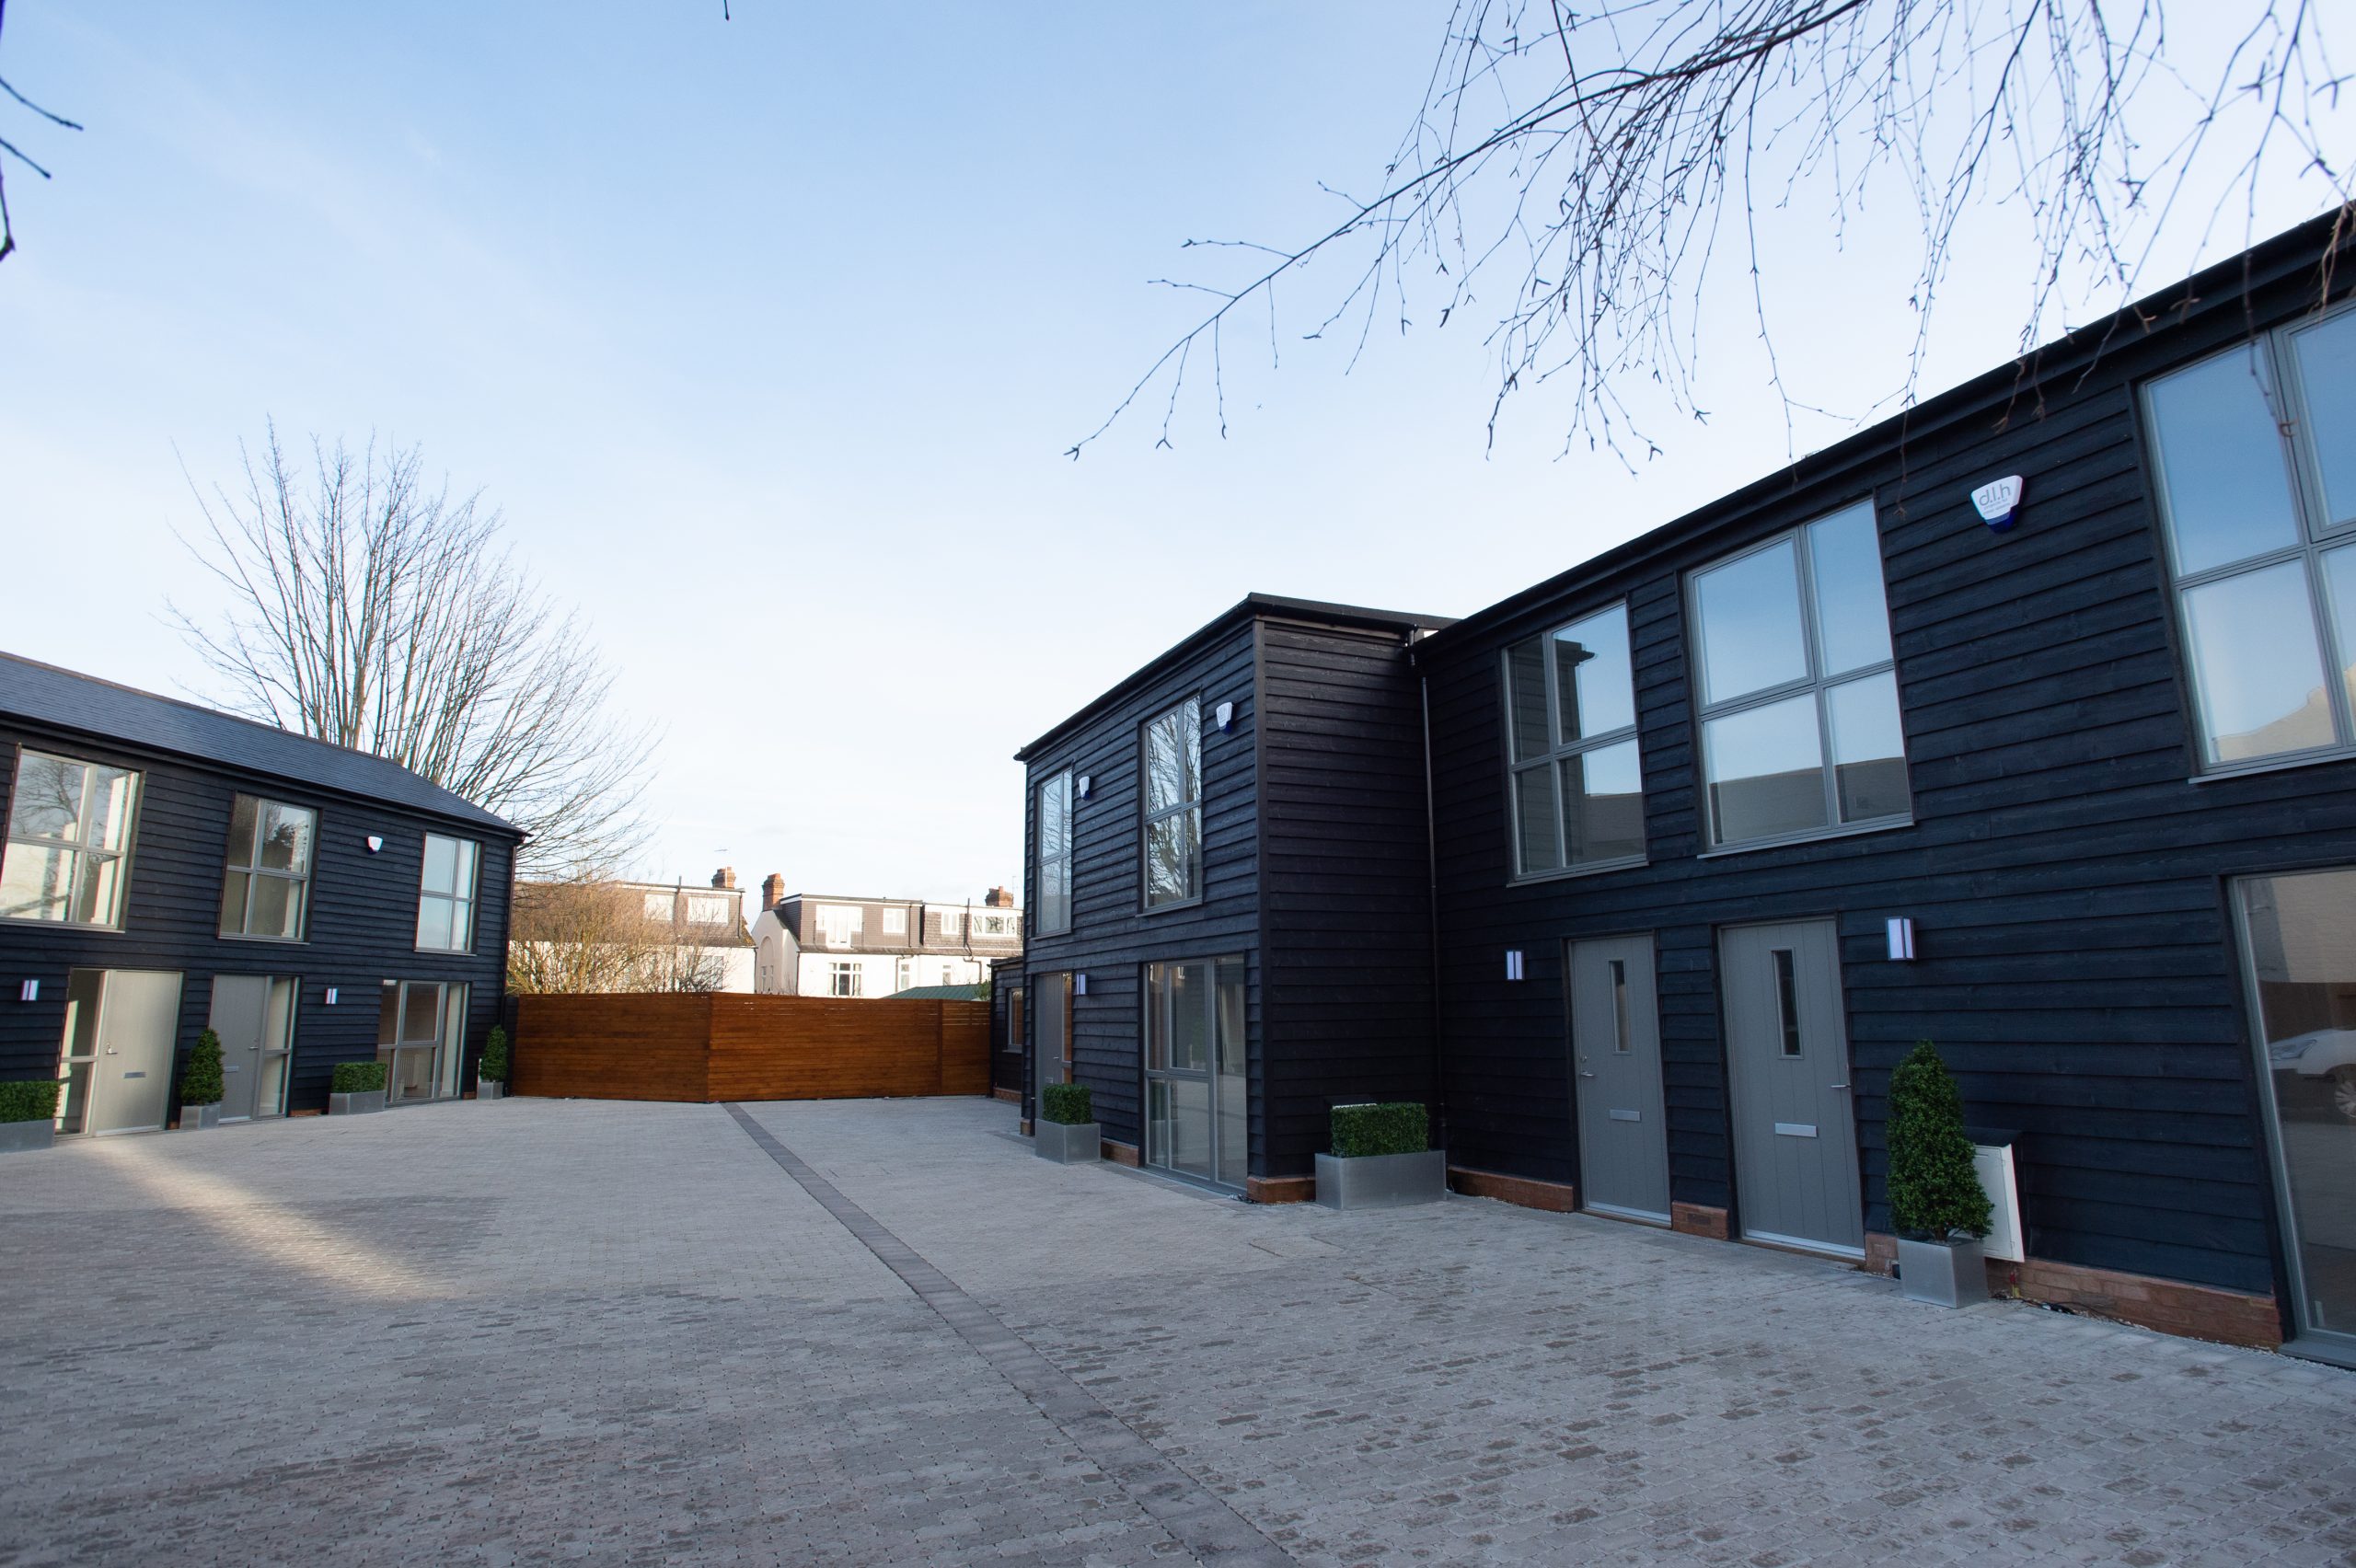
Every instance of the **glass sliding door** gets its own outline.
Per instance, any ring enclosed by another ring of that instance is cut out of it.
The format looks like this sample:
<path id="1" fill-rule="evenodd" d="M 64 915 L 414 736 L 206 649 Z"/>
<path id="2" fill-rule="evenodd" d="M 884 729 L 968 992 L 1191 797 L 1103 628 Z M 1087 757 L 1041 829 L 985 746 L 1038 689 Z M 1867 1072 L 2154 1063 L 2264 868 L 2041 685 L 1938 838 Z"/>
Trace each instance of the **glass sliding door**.
<path id="1" fill-rule="evenodd" d="M 2235 889 L 2254 1020 L 2294 1310 L 2294 1349 L 2356 1366 L 2356 868 L 2246 879 Z"/>
<path id="2" fill-rule="evenodd" d="M 1248 1168 L 1247 1024 L 1244 959 L 1234 957 L 1156 963 L 1148 966 L 1145 1007 L 1147 1131 L 1147 1162 L 1156 1168 L 1238 1189 L 1243 1185 Z"/>
<path id="3" fill-rule="evenodd" d="M 378 1060 L 387 1066 L 388 1103 L 456 1096 L 463 1048 L 468 988 L 465 985 L 387 980 L 381 985 Z"/>

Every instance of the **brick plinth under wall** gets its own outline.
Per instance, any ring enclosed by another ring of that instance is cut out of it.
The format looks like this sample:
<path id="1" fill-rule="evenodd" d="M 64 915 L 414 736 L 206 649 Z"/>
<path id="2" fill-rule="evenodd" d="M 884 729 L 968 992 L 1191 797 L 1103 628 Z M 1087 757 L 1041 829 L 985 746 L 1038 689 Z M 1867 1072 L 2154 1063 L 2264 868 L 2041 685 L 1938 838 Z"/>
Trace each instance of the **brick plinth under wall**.
<path id="1" fill-rule="evenodd" d="M 997 1101 L 1020 1104 L 1022 1099 L 1022 1090 L 998 1087 L 992 1090 L 993 1096 Z"/>
<path id="2" fill-rule="evenodd" d="M 1728 1212 L 1725 1209 L 1674 1201 L 1671 1205 L 1671 1228 L 1679 1233 L 1722 1240 L 1729 1239 Z"/>
<path id="3" fill-rule="evenodd" d="M 1569 1213 L 1577 1211 L 1576 1186 L 1452 1166 L 1448 1169 L 1448 1184 L 1452 1191 L 1467 1196 L 1488 1197 L 1518 1205 L 1550 1212 Z"/>
<path id="4" fill-rule="evenodd" d="M 1139 1151 L 1136 1146 L 1103 1138 L 1101 1142 L 1101 1158 L 1124 1166 L 1135 1168 L 1140 1165 Z"/>
<path id="5" fill-rule="evenodd" d="M 1288 1178 L 1247 1177 L 1245 1190 L 1246 1201 L 1266 1204 L 1305 1203 L 1314 1201 L 1316 1183 L 1313 1176 L 1296 1176 Z"/>
<path id="6" fill-rule="evenodd" d="M 2137 1324 L 2164 1332 L 2262 1349 L 2278 1349 L 2282 1341 L 2280 1309 L 2274 1297 L 2029 1257 L 2019 1262 L 1991 1258 L 1986 1264 L 1991 1295 L 2009 1296 Z M 1896 1239 L 1884 1234 L 1867 1233 L 1865 1270 L 1888 1277 L 1896 1258 Z"/>

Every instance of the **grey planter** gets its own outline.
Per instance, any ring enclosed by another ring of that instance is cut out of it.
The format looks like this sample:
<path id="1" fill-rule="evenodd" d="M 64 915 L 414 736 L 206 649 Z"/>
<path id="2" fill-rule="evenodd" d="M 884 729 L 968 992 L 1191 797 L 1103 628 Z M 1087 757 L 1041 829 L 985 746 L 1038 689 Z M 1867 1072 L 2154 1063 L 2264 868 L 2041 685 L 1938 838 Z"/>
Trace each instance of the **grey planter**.
<path id="1" fill-rule="evenodd" d="M 1954 1309 L 1988 1298 L 1982 1244 L 1978 1239 L 1945 1243 L 1900 1239 L 1896 1243 L 1900 1291 L 1907 1299 Z"/>
<path id="2" fill-rule="evenodd" d="M 479 1101 L 496 1101 L 505 1097 L 506 1086 L 502 1081 L 479 1078 L 476 1098 Z"/>
<path id="3" fill-rule="evenodd" d="M 0 1123 L 0 1154 L 50 1148 L 53 1140 L 53 1123 L 48 1118 L 29 1121 Z"/>
<path id="4" fill-rule="evenodd" d="M 1339 1211 L 1410 1205 L 1440 1201 L 1447 1194 L 1445 1151 L 1428 1150 L 1415 1153 L 1344 1158 L 1321 1153 L 1315 1156 L 1315 1202 Z"/>
<path id="5" fill-rule="evenodd" d="M 220 1104 L 215 1103 L 194 1105 L 183 1104 L 179 1112 L 179 1130 L 186 1131 L 204 1130 L 218 1127 L 220 1116 Z"/>
<path id="6" fill-rule="evenodd" d="M 363 1113 L 385 1111 L 387 1104 L 387 1090 L 378 1090 L 341 1093 L 331 1092 L 329 1098 L 329 1113 L 332 1115 Z"/>
<path id="7" fill-rule="evenodd" d="M 1040 1120 L 1034 1125 L 1034 1152 L 1041 1158 L 1065 1164 L 1098 1161 L 1102 1157 L 1100 1124 L 1068 1124 Z"/>

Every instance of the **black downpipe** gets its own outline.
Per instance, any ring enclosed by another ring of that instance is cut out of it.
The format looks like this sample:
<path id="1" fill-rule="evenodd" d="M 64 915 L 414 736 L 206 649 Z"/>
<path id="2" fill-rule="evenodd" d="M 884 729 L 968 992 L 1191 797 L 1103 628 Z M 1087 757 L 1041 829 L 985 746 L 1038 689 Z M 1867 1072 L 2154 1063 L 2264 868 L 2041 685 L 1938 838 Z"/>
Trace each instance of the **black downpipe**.
<path id="1" fill-rule="evenodd" d="M 1435 1095 L 1432 1116 L 1438 1147 L 1447 1147 L 1447 1095 L 1441 997 L 1441 950 L 1437 866 L 1436 816 L 1427 674 L 1418 670 L 1426 824 L 1427 908 L 1431 973 L 1431 997 L 1432 1080 Z"/>

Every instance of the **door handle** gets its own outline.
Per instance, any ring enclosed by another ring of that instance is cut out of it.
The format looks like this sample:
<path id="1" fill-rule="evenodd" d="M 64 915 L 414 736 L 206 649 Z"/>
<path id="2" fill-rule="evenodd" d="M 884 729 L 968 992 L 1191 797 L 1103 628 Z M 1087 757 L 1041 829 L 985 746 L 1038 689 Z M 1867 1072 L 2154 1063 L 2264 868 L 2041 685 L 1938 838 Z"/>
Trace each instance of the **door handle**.
<path id="1" fill-rule="evenodd" d="M 1594 1072 L 1582 1069 L 1577 1076 L 1583 1078 L 1592 1078 L 1597 1076 Z"/>
<path id="2" fill-rule="evenodd" d="M 1828 1089 L 1845 1091 L 1851 1090 L 1851 1085 L 1846 1082 L 1829 1084 Z"/>

